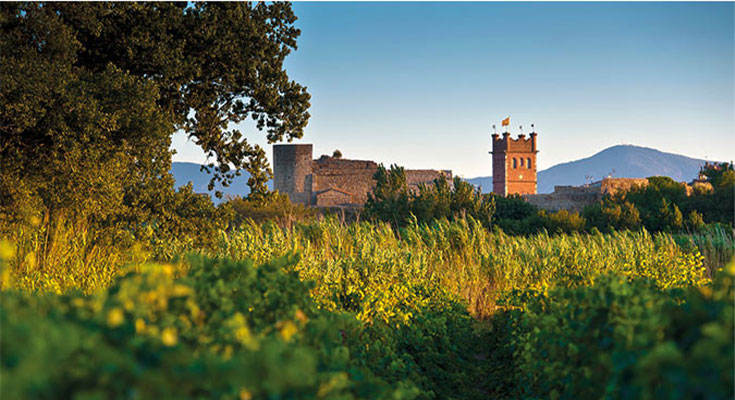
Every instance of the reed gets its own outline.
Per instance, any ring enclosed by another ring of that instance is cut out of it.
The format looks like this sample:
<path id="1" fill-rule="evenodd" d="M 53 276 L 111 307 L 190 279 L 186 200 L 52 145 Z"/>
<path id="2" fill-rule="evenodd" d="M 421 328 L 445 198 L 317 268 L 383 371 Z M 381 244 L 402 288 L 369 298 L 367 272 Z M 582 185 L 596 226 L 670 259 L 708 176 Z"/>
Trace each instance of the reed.
<path id="1" fill-rule="evenodd" d="M 620 231 L 607 234 L 549 234 L 545 232 L 529 236 L 512 236 L 485 228 L 470 217 L 456 221 L 437 220 L 430 224 L 412 224 L 396 232 L 388 224 L 363 222 L 344 225 L 334 217 L 282 227 L 272 222 L 259 223 L 247 221 L 234 231 L 219 231 L 214 248 L 205 250 L 194 248 L 191 241 L 186 238 L 137 246 L 112 241 L 85 226 L 59 225 L 51 239 L 44 225 L 19 230 L 4 239 L 15 244 L 15 254 L 8 263 L 3 286 L 61 293 L 76 288 L 89 293 L 108 287 L 123 265 L 154 259 L 170 261 L 185 253 L 194 253 L 237 260 L 251 259 L 259 264 L 290 253 L 298 254 L 299 260 L 296 267 L 302 278 L 316 282 L 313 295 L 325 307 L 332 307 L 335 288 L 340 288 L 342 295 L 362 297 L 404 284 L 439 287 L 463 299 L 472 315 L 483 318 L 495 312 L 497 299 L 506 292 L 529 289 L 543 291 L 559 286 L 574 287 L 593 283 L 597 277 L 611 273 L 626 276 L 652 278 L 663 288 L 704 284 L 715 269 L 730 260 L 735 246 L 731 232 L 719 228 L 692 235 L 649 234 L 645 231 Z"/>

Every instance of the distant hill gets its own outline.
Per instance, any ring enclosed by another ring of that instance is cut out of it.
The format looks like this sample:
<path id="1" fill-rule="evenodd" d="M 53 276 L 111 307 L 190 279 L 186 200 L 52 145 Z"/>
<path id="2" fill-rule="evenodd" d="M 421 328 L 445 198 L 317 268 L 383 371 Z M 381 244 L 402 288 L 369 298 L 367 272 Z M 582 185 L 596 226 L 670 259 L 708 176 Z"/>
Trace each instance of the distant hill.
<path id="1" fill-rule="evenodd" d="M 171 172 L 175 179 L 175 185 L 177 188 L 191 182 L 195 193 L 208 193 L 216 204 L 220 203 L 222 200 L 217 199 L 214 195 L 215 190 L 220 190 L 223 194 L 223 198 L 239 196 L 243 197 L 249 195 L 249 188 L 246 183 L 249 178 L 249 174 L 243 171 L 241 176 L 235 178 L 232 184 L 228 187 L 223 187 L 217 184 L 214 191 L 210 192 L 206 189 L 211 178 L 211 174 L 199 170 L 202 165 L 188 162 L 173 162 Z M 271 187 L 271 181 L 268 186 Z"/>
<path id="2" fill-rule="evenodd" d="M 606 149 L 590 157 L 553 166 L 538 173 L 538 193 L 552 193 L 555 185 L 581 185 L 587 182 L 587 176 L 591 176 L 591 181 L 596 181 L 608 176 L 630 178 L 643 178 L 651 176 L 668 176 L 677 181 L 690 181 L 696 177 L 700 167 L 705 161 L 676 154 L 662 152 L 654 149 L 630 145 L 618 145 Z M 479 177 L 466 180 L 482 187 L 482 191 L 486 193 L 492 191 L 492 177 Z"/>

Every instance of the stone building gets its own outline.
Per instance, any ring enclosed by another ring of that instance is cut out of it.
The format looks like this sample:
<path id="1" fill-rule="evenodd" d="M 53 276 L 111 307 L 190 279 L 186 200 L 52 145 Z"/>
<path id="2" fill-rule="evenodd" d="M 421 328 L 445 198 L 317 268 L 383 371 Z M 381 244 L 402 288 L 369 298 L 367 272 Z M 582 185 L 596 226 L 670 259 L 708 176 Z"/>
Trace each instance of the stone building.
<path id="1" fill-rule="evenodd" d="M 318 159 L 312 159 L 313 144 L 277 144 L 273 148 L 274 189 L 289 196 L 292 202 L 305 205 L 322 207 L 345 206 L 362 206 L 367 200 L 367 195 L 373 188 L 375 183 L 373 177 L 378 168 L 377 162 L 362 160 L 352 160 L 335 157 L 323 156 Z M 406 169 L 406 179 L 410 189 L 422 184 L 430 184 L 437 178 L 451 179 L 453 172 L 445 170 L 410 170 Z"/>
<path id="2" fill-rule="evenodd" d="M 507 131 L 502 134 L 502 138 L 497 134 L 492 135 L 493 146 L 491 151 L 493 164 L 493 192 L 503 196 L 514 194 L 535 194 L 537 190 L 537 172 L 536 157 L 537 153 L 536 140 L 537 133 L 533 131 L 528 139 L 524 134 L 520 134 L 517 139 L 512 139 Z"/>
<path id="3" fill-rule="evenodd" d="M 554 212 L 564 209 L 564 210 L 581 212 L 585 206 L 593 204 L 601 200 L 604 195 L 613 195 L 621 191 L 626 191 L 636 187 L 644 187 L 648 185 L 648 180 L 644 178 L 605 178 L 605 179 L 582 186 L 555 186 L 553 193 L 547 194 L 533 194 L 523 195 L 524 199 L 531 204 L 539 208 Z"/>

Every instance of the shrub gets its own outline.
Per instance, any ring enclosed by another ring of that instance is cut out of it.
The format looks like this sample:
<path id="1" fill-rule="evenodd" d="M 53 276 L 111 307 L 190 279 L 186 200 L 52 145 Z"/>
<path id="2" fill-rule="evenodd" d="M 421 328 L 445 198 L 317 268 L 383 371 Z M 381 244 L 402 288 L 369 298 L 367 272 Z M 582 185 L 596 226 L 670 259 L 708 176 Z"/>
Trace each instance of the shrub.
<path id="1" fill-rule="evenodd" d="M 495 198 L 490 195 L 484 195 L 476 188 L 456 176 L 451 183 L 445 178 L 436 178 L 431 185 L 419 185 L 417 190 L 409 191 L 406 181 L 404 168 L 393 165 L 390 170 L 386 170 L 384 166 L 380 165 L 374 176 L 376 185 L 372 193 L 369 193 L 365 208 L 366 215 L 374 219 L 390 222 L 395 228 L 407 225 L 412 222 L 429 223 L 438 219 L 445 219 L 452 220 L 466 216 L 470 216 L 489 228 L 495 211 Z"/>
<path id="2" fill-rule="evenodd" d="M 511 326 L 508 343 L 514 350 L 519 398 L 733 398 L 733 362 L 733 276 L 731 272 L 721 274 L 713 285 L 662 291 L 654 281 L 609 276 L 598 279 L 593 285 L 551 290 L 547 293 L 530 292 L 510 298 L 508 303 L 518 308 L 497 319 Z"/>
<path id="3" fill-rule="evenodd" d="M 359 331 L 358 321 L 346 315 L 320 311 L 310 299 L 308 285 L 303 284 L 294 272 L 287 272 L 294 259 L 286 258 L 256 267 L 253 263 L 197 258 L 191 260 L 189 271 L 179 270 L 170 265 L 143 265 L 136 268 L 142 272 L 128 274 L 107 291 L 91 296 L 40 296 L 23 293 L 3 292 L 0 313 L 3 386 L 1 395 L 8 398 L 44 398 L 98 396 L 157 398 L 262 398 L 267 397 L 332 398 L 358 395 L 363 398 L 391 397 L 414 398 L 418 391 L 409 381 L 392 388 L 354 360 L 355 350 L 345 346 L 344 335 L 356 335 Z"/>
<path id="4" fill-rule="evenodd" d="M 275 192 L 268 198 L 262 201 L 257 201 L 250 199 L 245 199 L 238 197 L 230 199 L 226 202 L 224 206 L 232 210 L 232 218 L 230 221 L 230 227 L 235 228 L 239 227 L 248 220 L 260 223 L 270 220 L 282 227 L 290 227 L 296 222 L 308 220 L 315 217 L 316 213 L 314 209 L 301 205 L 292 203 L 287 195 Z"/>

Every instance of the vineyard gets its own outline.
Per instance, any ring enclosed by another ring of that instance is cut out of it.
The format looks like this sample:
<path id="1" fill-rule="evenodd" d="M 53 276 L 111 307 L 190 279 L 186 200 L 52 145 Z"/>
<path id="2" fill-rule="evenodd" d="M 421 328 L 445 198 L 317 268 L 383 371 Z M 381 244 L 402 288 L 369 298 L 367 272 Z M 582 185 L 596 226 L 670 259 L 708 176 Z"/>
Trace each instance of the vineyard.
<path id="1" fill-rule="evenodd" d="M 468 85 L 456 84 L 456 70 L 485 64 L 450 56 L 506 54 L 497 44 L 528 54 L 527 43 L 466 33 L 493 20 L 518 25 L 502 16 L 509 6 L 486 4 L 477 13 L 455 8 L 434 15 L 444 24 L 438 32 L 426 4 L 406 14 L 413 5 L 337 5 L 279 2 L 2 2 L 0 14 L 0 399 L 272 399 L 710 399 L 735 398 L 735 240 L 733 226 L 735 178 L 734 163 L 706 162 L 695 175 L 650 176 L 643 186 L 597 195 L 580 211 L 539 209 L 512 189 L 486 193 L 463 178 L 409 181 L 399 158 L 389 167 L 343 157 L 340 150 L 314 161 L 311 155 L 268 157 L 272 144 L 301 143 L 313 112 L 321 116 L 314 133 L 329 125 L 340 129 L 339 142 L 381 159 L 412 152 L 451 169 L 486 168 L 485 154 L 478 135 L 494 113 L 471 96 L 479 83 L 467 69 Z M 657 9 L 639 41 L 628 22 L 646 13 L 593 11 L 555 13 L 590 22 L 607 13 L 623 20 L 597 25 L 624 29 L 608 37 L 646 45 L 666 37 L 659 21 L 678 29 L 693 22 L 731 34 L 731 9 L 674 13 L 687 16 L 684 26 Z M 597 55 L 622 47 L 610 42 L 603 50 L 583 32 L 600 73 L 562 71 L 580 87 L 600 88 L 599 81 L 577 81 L 595 75 L 630 79 L 662 72 L 624 73 Z M 730 71 L 731 58 L 719 68 L 711 42 L 686 41 L 695 50 L 710 50 L 702 63 L 664 62 L 657 52 L 621 53 L 641 68 L 652 54 L 661 67 L 695 65 L 696 72 Z M 701 154 L 720 147 L 730 126 L 716 124 L 681 137 Z M 203 160 L 197 169 L 208 183 L 173 177 L 172 157 L 180 151 Z M 521 187 L 537 192 L 535 129 L 531 143 Z M 322 159 L 338 165 L 366 165 L 322 180 L 314 168 Z M 567 34 L 575 24 L 547 18 L 529 27 Z M 539 109 L 538 115 L 550 128 L 572 114 Z M 648 101 L 633 117 L 668 115 L 657 101 Z M 726 121 L 715 107 L 698 106 L 697 120 Z M 523 85 L 555 76 L 545 65 L 538 80 L 524 63 Z M 686 79 L 700 86 L 677 97 L 696 104 L 702 81 Z M 587 54 L 572 40 L 564 40 L 563 53 Z M 480 75 L 508 86 L 512 80 L 483 69 Z M 656 175 L 684 169 L 653 161 Z M 452 87 L 452 93 L 421 95 L 429 82 L 432 88 Z M 241 191 L 247 181 L 247 197 L 225 197 L 225 189 Z M 642 89 L 635 81 L 612 82 L 611 87 Z M 420 147 L 431 137 L 442 145 L 429 153 Z M 286 62 L 296 50 L 314 62 Z M 428 122 L 443 131 L 423 132 L 417 122 Z M 359 106 L 359 119 L 345 113 L 344 105 Z M 692 28 L 698 41 L 718 36 Z M 578 104 L 590 103 L 588 91 L 577 91 Z M 637 171 L 644 158 L 638 157 L 624 161 Z M 443 23 L 461 14 L 458 30 Z M 413 99 L 432 102 L 412 112 Z M 394 75 L 412 86 L 388 85 Z M 595 134 L 584 131 L 584 142 L 593 145 Z M 706 99 L 733 98 L 723 95 L 708 91 Z M 466 45 L 473 36 L 482 38 L 480 46 Z M 477 26 L 467 25 L 468 17 L 479 17 Z M 473 102 L 484 111 L 467 112 Z M 506 181 L 515 174 L 492 174 Z M 345 97 L 328 97 L 335 88 Z M 302 28 L 312 39 L 301 42 Z"/>
<path id="2" fill-rule="evenodd" d="M 525 398 L 727 398 L 733 397 L 733 265 L 727 265 L 735 246 L 731 232 L 718 228 L 689 235 L 623 231 L 611 233 L 514 236 L 488 230 L 470 217 L 451 222 L 414 223 L 398 230 L 385 223 L 342 224 L 330 218 L 283 228 L 271 222 L 245 224 L 235 231 L 221 231 L 207 248 L 198 248 L 189 240 L 160 241 L 116 251 L 83 230 L 56 230 L 66 245 L 38 255 L 45 232 L 41 229 L 22 231 L 2 242 L 2 305 L 0 309 L 3 398 L 135 398 L 418 398 L 422 399 Z"/>

